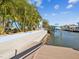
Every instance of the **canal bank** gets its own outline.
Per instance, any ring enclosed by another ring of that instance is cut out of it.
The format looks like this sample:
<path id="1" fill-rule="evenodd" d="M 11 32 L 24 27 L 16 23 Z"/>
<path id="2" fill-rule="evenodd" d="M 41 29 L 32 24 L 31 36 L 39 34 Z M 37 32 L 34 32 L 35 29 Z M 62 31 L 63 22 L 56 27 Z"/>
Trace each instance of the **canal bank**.
<path id="1" fill-rule="evenodd" d="M 31 59 L 79 59 L 79 51 L 74 50 L 69 48 L 61 47 L 53 46 L 47 45 L 43 45 L 42 47 L 35 52 Z M 26 57 L 26 59 L 27 59 L 27 58 Z"/>
<path id="2" fill-rule="evenodd" d="M 28 57 L 24 58 L 25 59 L 79 59 L 79 51 L 75 50 L 71 48 L 63 47 L 65 46 L 62 47 L 58 46 L 48 45 L 48 42 L 51 44 L 49 41 L 51 40 L 52 43 L 52 40 L 50 39 L 54 37 L 55 36 L 51 37 L 50 37 L 49 33 L 48 35 L 48 37 L 49 38 L 45 39 L 44 43 L 45 42 L 42 46 Z"/>
<path id="3" fill-rule="evenodd" d="M 54 34 L 50 40 L 48 41 L 48 45 L 58 46 L 70 48 L 77 50 L 79 50 L 79 33 L 66 31 L 58 30 L 56 30 Z"/>
<path id="4" fill-rule="evenodd" d="M 28 33 L 20 33 L 21 36 L 16 36 L 19 38 L 14 40 L 13 39 L 8 41 L 4 41 L 6 40 L 0 42 L 0 48 L 1 46 L 0 51 L 0 59 L 63 59 L 61 58 L 66 59 L 64 58 L 69 59 L 73 59 L 71 58 L 75 59 L 79 59 L 79 52 L 75 50 L 68 48 L 63 47 L 59 47 L 47 45 L 45 45 L 49 39 L 48 39 L 50 35 L 46 33 L 48 32 L 44 30 L 41 30 L 37 31 L 31 32 L 27 34 Z M 65 52 L 66 50 L 66 54 L 64 54 Z M 12 36 L 11 36 L 12 38 L 14 37 Z"/>

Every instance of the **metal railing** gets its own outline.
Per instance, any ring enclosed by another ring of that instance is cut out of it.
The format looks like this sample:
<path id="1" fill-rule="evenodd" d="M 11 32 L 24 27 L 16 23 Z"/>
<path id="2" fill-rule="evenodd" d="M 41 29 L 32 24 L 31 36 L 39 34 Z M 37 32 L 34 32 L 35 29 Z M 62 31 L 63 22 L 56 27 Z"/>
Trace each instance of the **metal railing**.
<path id="1" fill-rule="evenodd" d="M 43 40 L 36 45 L 28 49 L 27 49 L 24 51 L 18 54 L 17 53 L 17 49 L 15 49 L 15 56 L 14 56 L 11 58 L 9 59 L 23 59 L 27 57 L 37 50 L 43 45 L 43 41 L 44 39 L 47 35 L 47 34 L 41 39 Z"/>
<path id="2" fill-rule="evenodd" d="M 41 47 L 42 43 L 40 43 L 36 45 L 22 52 L 18 54 L 17 55 L 17 50 L 15 50 L 15 56 L 14 56 L 11 58 L 9 59 L 20 59 L 20 58 L 24 59 L 25 58 L 34 52 Z"/>

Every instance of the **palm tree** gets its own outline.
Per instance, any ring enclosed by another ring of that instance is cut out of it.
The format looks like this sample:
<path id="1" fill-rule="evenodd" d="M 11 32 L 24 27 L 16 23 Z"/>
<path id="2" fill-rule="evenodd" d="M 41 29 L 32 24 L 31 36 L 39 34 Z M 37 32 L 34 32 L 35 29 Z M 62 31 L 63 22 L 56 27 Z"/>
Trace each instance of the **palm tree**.
<path id="1" fill-rule="evenodd" d="M 47 30 L 49 26 L 49 24 L 47 20 L 43 20 L 43 28 Z"/>
<path id="2" fill-rule="evenodd" d="M 27 13 L 28 21 L 27 19 L 28 23 L 27 25 L 30 30 L 34 29 L 33 28 L 38 26 L 40 21 L 41 21 L 41 17 L 36 9 L 33 5 L 28 6 L 31 8 L 27 10 L 28 12 Z"/>
<path id="3" fill-rule="evenodd" d="M 28 1 L 24 0 L 1 0 L 0 3 L 0 15 L 2 19 L 3 20 L 0 19 L 2 21 L 3 25 L 3 32 L 2 30 L 3 33 L 7 31 L 5 31 L 6 27 L 9 28 L 10 26 L 9 27 L 10 23 L 7 22 L 11 20 L 12 21 L 11 24 L 14 23 L 15 23 L 18 30 L 21 31 L 25 31 L 26 25 L 28 29 L 31 30 L 34 28 L 36 28 L 39 24 L 39 23 L 41 20 L 41 16 L 40 15 L 34 6 L 26 2 Z M 17 26 L 17 22 L 18 23 L 20 27 Z"/>
<path id="4" fill-rule="evenodd" d="M 16 0 L 17 12 L 17 16 L 21 25 L 22 31 L 26 31 L 25 30 L 26 25 L 28 29 L 30 30 L 34 29 L 32 28 L 38 26 L 41 18 L 40 14 L 38 12 L 34 6 L 29 4 L 29 2 L 28 4 L 26 0 Z"/>
<path id="5" fill-rule="evenodd" d="M 8 20 L 6 16 L 8 15 L 12 16 L 12 12 L 14 8 L 13 9 L 14 5 L 14 4 L 12 0 L 1 0 L 0 5 L 0 15 L 3 19 L 3 29 L 4 27 L 3 34 L 5 32 L 6 24 L 9 19 Z"/>

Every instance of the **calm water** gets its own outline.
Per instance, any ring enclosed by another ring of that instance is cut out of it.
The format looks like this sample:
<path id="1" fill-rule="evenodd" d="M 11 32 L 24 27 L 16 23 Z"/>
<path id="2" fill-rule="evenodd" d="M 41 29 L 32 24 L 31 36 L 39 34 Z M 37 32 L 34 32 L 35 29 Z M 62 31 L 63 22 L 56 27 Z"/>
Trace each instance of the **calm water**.
<path id="1" fill-rule="evenodd" d="M 71 32 L 64 31 L 58 30 L 57 30 L 54 35 L 54 38 L 50 39 L 48 43 L 48 44 L 58 46 L 62 46 L 72 48 L 78 50 L 79 50 L 79 33 Z"/>

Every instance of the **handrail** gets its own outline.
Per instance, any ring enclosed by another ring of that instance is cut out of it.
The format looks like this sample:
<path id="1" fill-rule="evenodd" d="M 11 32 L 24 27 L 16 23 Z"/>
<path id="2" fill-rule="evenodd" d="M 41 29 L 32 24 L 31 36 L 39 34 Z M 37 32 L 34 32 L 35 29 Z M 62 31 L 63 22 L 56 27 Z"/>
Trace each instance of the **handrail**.
<path id="1" fill-rule="evenodd" d="M 12 58 L 9 59 L 18 59 L 22 57 L 26 54 L 27 54 L 24 58 L 30 55 L 29 55 L 32 54 L 33 52 L 37 50 L 36 48 L 40 47 L 42 45 L 42 42 L 20 53 L 20 54 L 18 54 L 16 53 L 17 52 L 17 50 L 15 50 L 15 56 L 13 56 Z M 36 49 L 36 50 L 33 49 Z M 33 50 L 34 50 L 34 51 Z M 32 52 L 31 51 L 32 51 Z M 31 52 L 31 53 L 30 53 Z M 30 53 L 30 54 L 29 53 Z"/>
<path id="2" fill-rule="evenodd" d="M 36 45 L 22 52 L 18 54 L 17 53 L 17 49 L 15 49 L 15 56 L 14 56 L 11 58 L 9 59 L 21 59 L 19 58 L 23 59 L 27 57 L 34 52 L 40 48 L 43 44 L 43 39 L 48 35 L 46 34 L 42 39 L 42 41 Z"/>

